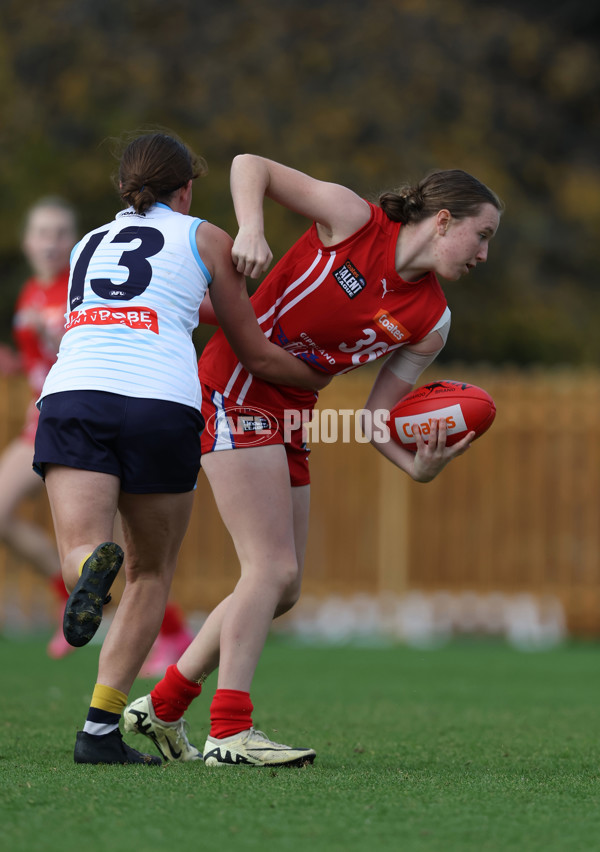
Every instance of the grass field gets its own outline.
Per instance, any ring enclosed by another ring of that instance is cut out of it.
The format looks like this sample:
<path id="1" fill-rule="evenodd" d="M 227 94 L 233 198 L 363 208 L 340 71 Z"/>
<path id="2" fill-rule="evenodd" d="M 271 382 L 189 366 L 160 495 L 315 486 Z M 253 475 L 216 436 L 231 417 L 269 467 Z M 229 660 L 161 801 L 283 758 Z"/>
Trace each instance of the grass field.
<path id="1" fill-rule="evenodd" d="M 57 663 L 46 658 L 43 641 L 0 641 L 0 799 L 2 848 L 10 852 L 67 852 L 183 850 L 358 850 L 444 850 L 525 850 L 600 850 L 600 679 L 598 675 L 600 646 L 576 644 L 538 654 L 523 654 L 500 643 L 458 643 L 436 650 L 303 647 L 272 639 L 265 651 L 253 692 L 255 725 L 281 741 L 314 747 L 319 755 L 314 766 L 301 769 L 209 769 L 202 764 L 158 767 L 77 766 L 71 761 L 75 732 L 83 724 L 94 680 L 98 647 L 88 647 Z M 212 681 L 188 713 L 192 742 L 203 747 Z M 138 681 L 130 694 L 134 697 L 149 691 L 149 681 Z M 149 741 L 130 736 L 129 743 L 144 748 Z"/>

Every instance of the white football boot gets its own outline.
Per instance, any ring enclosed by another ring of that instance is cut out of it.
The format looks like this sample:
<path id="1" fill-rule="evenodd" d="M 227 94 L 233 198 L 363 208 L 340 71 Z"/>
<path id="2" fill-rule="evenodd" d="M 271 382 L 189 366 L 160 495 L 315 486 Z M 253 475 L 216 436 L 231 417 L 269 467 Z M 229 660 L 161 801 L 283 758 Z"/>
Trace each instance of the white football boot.
<path id="1" fill-rule="evenodd" d="M 173 722 L 168 722 L 158 719 L 155 714 L 150 695 L 146 695 L 135 700 L 126 707 L 123 716 L 125 732 L 144 735 L 151 739 L 161 755 L 166 761 L 183 762 L 201 760 L 202 756 L 198 749 L 189 742 L 186 731 L 186 721 L 182 718 Z"/>
<path id="2" fill-rule="evenodd" d="M 204 752 L 204 760 L 207 766 L 224 766 L 247 765 L 276 767 L 277 766 L 303 766 L 307 764 L 312 764 L 316 756 L 316 752 L 308 748 L 295 748 L 271 741 L 263 732 L 251 728 L 232 736 L 219 739 L 208 736 Z"/>

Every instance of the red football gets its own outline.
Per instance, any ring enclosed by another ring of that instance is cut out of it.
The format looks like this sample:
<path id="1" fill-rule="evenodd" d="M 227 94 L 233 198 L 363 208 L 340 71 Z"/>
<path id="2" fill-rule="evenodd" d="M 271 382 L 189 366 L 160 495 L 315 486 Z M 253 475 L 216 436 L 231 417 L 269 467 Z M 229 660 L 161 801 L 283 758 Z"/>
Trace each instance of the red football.
<path id="1" fill-rule="evenodd" d="M 416 451 L 416 444 L 412 431 L 413 424 L 419 426 L 423 437 L 427 440 L 431 421 L 445 419 L 447 426 L 447 446 L 457 443 L 470 431 L 474 431 L 477 437 L 481 436 L 491 425 L 495 417 L 496 409 L 492 398 L 486 391 L 474 385 L 458 381 L 445 380 L 433 382 L 415 389 L 398 403 L 390 413 L 389 425 L 392 439 L 408 450 Z"/>

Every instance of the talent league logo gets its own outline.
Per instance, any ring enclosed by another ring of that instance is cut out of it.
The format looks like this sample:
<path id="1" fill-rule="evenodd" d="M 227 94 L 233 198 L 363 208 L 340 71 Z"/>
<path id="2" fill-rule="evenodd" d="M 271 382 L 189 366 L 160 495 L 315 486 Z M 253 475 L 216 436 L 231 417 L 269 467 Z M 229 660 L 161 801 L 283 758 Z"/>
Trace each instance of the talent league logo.
<path id="1" fill-rule="evenodd" d="M 348 296 L 352 299 L 362 291 L 366 285 L 366 280 L 349 259 L 347 259 L 344 264 L 332 273 L 337 282 Z"/>

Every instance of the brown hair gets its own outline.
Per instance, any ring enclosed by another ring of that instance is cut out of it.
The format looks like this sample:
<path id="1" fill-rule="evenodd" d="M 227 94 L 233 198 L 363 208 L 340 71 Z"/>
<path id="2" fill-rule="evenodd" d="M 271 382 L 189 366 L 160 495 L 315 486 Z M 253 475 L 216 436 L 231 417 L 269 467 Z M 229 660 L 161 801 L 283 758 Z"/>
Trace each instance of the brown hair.
<path id="1" fill-rule="evenodd" d="M 166 201 L 175 191 L 191 180 L 207 173 L 207 163 L 172 133 L 155 132 L 139 136 L 131 140 L 121 155 L 118 179 L 120 196 L 127 206 L 132 206 L 137 213 L 145 213 L 156 201 Z"/>
<path id="2" fill-rule="evenodd" d="M 406 185 L 396 190 L 383 193 L 379 198 L 379 205 L 390 219 L 406 224 L 417 223 L 435 214 L 442 209 L 448 209 L 454 218 L 459 219 L 477 215 L 481 206 L 487 202 L 492 205 L 501 213 L 505 206 L 495 193 L 475 178 L 463 170 L 437 170 L 430 173 L 415 186 Z"/>

